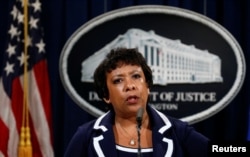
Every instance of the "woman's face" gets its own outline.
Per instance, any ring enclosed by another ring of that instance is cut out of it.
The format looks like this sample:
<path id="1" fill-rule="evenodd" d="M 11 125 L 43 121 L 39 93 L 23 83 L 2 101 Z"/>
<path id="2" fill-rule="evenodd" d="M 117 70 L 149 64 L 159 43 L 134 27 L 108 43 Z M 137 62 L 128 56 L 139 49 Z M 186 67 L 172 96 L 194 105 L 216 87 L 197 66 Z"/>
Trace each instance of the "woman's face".
<path id="1" fill-rule="evenodd" d="M 112 104 L 116 114 L 124 117 L 135 116 L 137 112 L 137 110 L 141 107 L 145 107 L 147 102 L 149 91 L 145 77 L 143 71 L 141 67 L 136 65 L 125 65 L 125 64 L 118 67 L 114 70 L 109 73 L 106 74 L 107 80 L 107 86 L 109 93 L 109 100 L 105 99 L 105 101 Z"/>

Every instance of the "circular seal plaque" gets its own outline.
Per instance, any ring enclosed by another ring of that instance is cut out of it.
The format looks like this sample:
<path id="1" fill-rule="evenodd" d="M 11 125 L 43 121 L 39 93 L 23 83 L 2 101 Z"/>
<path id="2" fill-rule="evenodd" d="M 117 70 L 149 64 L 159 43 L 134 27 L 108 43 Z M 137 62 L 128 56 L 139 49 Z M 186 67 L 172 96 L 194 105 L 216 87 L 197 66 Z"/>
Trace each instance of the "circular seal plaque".
<path id="1" fill-rule="evenodd" d="M 83 109 L 89 113 L 97 117 L 103 114 L 108 110 L 107 106 L 96 94 L 93 87 L 93 73 L 95 69 L 109 51 L 113 48 L 119 47 L 136 48 L 142 53 L 153 72 L 154 84 L 150 91 L 149 104 L 167 115 L 173 116 L 190 123 L 195 123 L 205 119 L 217 113 L 229 104 L 237 94 L 241 88 L 245 77 L 245 60 L 241 48 L 233 36 L 223 27 L 211 19 L 200 14 L 187 10 L 174 7 L 151 5 L 136 6 L 124 8 L 105 13 L 91 20 L 84 24 L 73 33 L 66 43 L 61 53 L 59 66 L 61 79 L 66 90 L 74 101 Z"/>

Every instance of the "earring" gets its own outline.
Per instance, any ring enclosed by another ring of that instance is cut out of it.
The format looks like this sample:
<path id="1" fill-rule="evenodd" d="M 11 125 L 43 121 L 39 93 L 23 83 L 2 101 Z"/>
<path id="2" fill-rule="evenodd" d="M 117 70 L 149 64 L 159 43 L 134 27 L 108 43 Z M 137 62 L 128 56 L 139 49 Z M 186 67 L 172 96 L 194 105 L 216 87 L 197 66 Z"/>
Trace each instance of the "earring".
<path id="1" fill-rule="evenodd" d="M 110 103 L 110 99 L 108 99 L 104 98 L 104 100 L 108 105 Z"/>

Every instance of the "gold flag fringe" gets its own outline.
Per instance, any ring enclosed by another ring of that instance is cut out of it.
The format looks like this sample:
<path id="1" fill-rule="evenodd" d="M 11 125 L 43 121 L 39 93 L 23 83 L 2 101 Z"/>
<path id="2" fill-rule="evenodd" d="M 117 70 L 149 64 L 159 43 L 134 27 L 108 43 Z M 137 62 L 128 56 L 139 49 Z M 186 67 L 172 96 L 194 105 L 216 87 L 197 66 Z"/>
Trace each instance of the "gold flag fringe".
<path id="1" fill-rule="evenodd" d="M 32 147 L 30 130 L 29 123 L 29 98 L 28 93 L 29 95 L 28 78 L 28 65 L 27 61 L 28 57 L 28 33 L 28 4 L 27 0 L 23 0 L 24 7 L 23 12 L 24 10 L 24 57 L 24 88 L 23 103 L 22 120 L 22 124 L 21 128 L 20 135 L 18 150 L 18 157 L 32 157 Z"/>
<path id="2" fill-rule="evenodd" d="M 18 157 L 32 157 L 32 147 L 30 139 L 30 132 L 29 127 L 23 127 L 21 128 L 20 139 L 18 153 Z"/>

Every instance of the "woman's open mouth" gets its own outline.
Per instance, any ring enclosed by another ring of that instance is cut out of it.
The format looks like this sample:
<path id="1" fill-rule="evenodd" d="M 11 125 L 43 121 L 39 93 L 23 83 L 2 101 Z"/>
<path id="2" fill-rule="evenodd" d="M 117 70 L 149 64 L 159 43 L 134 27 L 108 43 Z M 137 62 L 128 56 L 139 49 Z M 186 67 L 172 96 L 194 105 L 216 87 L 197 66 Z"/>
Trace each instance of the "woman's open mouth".
<path id="1" fill-rule="evenodd" d="M 127 97 L 126 101 L 131 104 L 137 103 L 139 99 L 139 97 L 135 96 L 131 96 Z"/>

